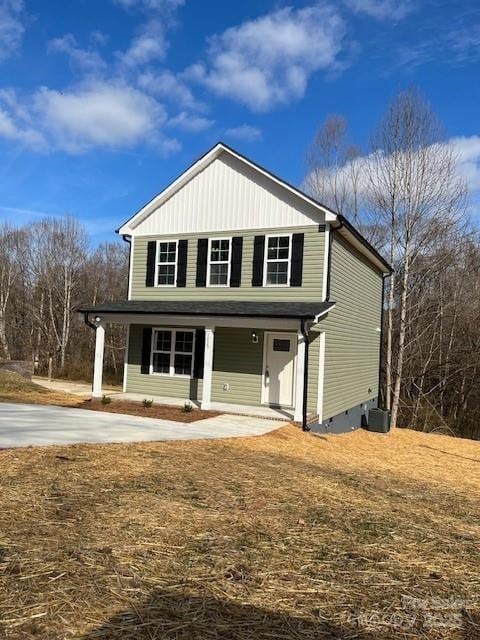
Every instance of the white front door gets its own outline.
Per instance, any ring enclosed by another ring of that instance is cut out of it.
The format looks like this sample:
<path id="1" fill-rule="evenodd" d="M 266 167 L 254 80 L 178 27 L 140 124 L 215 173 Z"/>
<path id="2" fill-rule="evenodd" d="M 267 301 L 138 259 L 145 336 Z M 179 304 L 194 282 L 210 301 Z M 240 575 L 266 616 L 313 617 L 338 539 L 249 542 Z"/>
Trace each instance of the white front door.
<path id="1" fill-rule="evenodd" d="M 264 375 L 263 402 L 270 405 L 279 405 L 289 407 L 293 406 L 293 400 L 295 369 L 296 341 L 296 334 L 265 332 L 264 366 L 263 377 Z"/>

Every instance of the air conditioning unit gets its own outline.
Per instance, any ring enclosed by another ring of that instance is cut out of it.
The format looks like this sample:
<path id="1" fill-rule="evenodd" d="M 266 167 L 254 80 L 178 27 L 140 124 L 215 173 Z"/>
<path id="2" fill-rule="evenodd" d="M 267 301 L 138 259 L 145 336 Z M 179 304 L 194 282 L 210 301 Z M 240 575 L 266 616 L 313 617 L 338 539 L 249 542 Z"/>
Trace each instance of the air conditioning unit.
<path id="1" fill-rule="evenodd" d="M 373 408 L 368 411 L 367 427 L 366 425 L 367 431 L 382 433 L 388 433 L 390 429 L 390 411 L 378 408 Z"/>

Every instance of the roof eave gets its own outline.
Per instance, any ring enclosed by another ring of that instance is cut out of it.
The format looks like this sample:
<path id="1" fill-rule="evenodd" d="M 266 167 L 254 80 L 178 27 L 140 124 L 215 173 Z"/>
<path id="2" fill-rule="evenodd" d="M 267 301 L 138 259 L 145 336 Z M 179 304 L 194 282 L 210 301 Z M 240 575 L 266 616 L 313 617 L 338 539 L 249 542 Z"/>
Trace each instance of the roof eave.
<path id="1" fill-rule="evenodd" d="M 133 233 L 135 228 L 151 213 L 179 190 L 188 181 L 219 156 L 223 152 L 227 153 L 256 170 L 320 211 L 324 214 L 326 222 L 333 222 L 337 220 L 337 214 L 330 209 L 288 183 L 266 169 L 255 163 L 222 142 L 218 143 L 210 149 L 192 164 L 169 185 L 141 208 L 121 226 L 115 231 L 121 235 Z"/>

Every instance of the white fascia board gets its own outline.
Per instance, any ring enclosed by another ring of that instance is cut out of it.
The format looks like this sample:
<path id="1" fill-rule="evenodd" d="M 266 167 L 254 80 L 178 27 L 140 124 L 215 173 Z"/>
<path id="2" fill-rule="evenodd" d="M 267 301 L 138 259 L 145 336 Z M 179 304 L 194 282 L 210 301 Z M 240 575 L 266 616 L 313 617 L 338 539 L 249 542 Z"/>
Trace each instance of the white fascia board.
<path id="1" fill-rule="evenodd" d="M 206 326 L 239 327 L 255 329 L 268 329 L 272 330 L 283 329 L 292 329 L 296 330 L 298 327 L 298 319 L 255 317 L 213 316 L 177 316 L 165 314 L 125 314 L 103 313 L 99 312 L 94 315 L 100 315 L 104 324 L 119 324 L 123 325 L 136 324 L 141 324 L 163 326 L 194 326 L 199 327 Z"/>
<path id="2" fill-rule="evenodd" d="M 351 245 L 360 253 L 363 255 L 384 274 L 386 275 L 390 273 L 385 267 L 385 265 L 377 258 L 373 252 L 368 249 L 363 243 L 358 240 L 358 238 L 345 227 L 340 227 L 337 232 Z"/>
<path id="3" fill-rule="evenodd" d="M 336 304 L 333 304 L 332 306 L 316 315 L 314 320 L 314 324 L 317 324 L 322 317 L 327 314 L 335 308 Z"/>
<path id="4" fill-rule="evenodd" d="M 131 234 L 136 227 L 152 212 L 182 187 L 187 182 L 217 157 L 221 151 L 220 145 L 216 145 L 206 154 L 191 166 L 167 187 L 143 207 L 130 219 L 122 226 L 118 230 L 119 235 L 127 234 Z"/>
<path id="5" fill-rule="evenodd" d="M 118 229 L 118 233 L 122 235 L 126 234 L 131 235 L 139 224 L 164 202 L 173 195 L 185 184 L 223 153 L 226 153 L 245 164 L 304 201 L 310 205 L 315 207 L 324 214 L 326 222 L 335 222 L 338 218 L 333 212 L 317 203 L 308 196 L 247 159 L 221 143 L 220 142 L 191 166 L 164 190 L 156 196 L 123 225 Z"/>

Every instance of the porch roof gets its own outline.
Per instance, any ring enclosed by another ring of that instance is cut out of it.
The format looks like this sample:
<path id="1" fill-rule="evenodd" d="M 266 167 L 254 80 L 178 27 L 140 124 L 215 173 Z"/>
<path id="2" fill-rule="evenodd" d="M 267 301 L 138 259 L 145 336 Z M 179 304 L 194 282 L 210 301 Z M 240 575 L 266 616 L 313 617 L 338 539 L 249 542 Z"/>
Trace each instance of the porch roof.
<path id="1" fill-rule="evenodd" d="M 95 305 L 83 305 L 77 311 L 84 313 L 109 314 L 129 314 L 191 316 L 221 316 L 281 318 L 313 320 L 319 316 L 323 315 L 334 306 L 335 302 L 265 302 L 221 301 L 188 301 L 184 300 L 172 301 L 159 300 L 154 301 L 129 300 L 125 301 L 111 302 Z"/>

